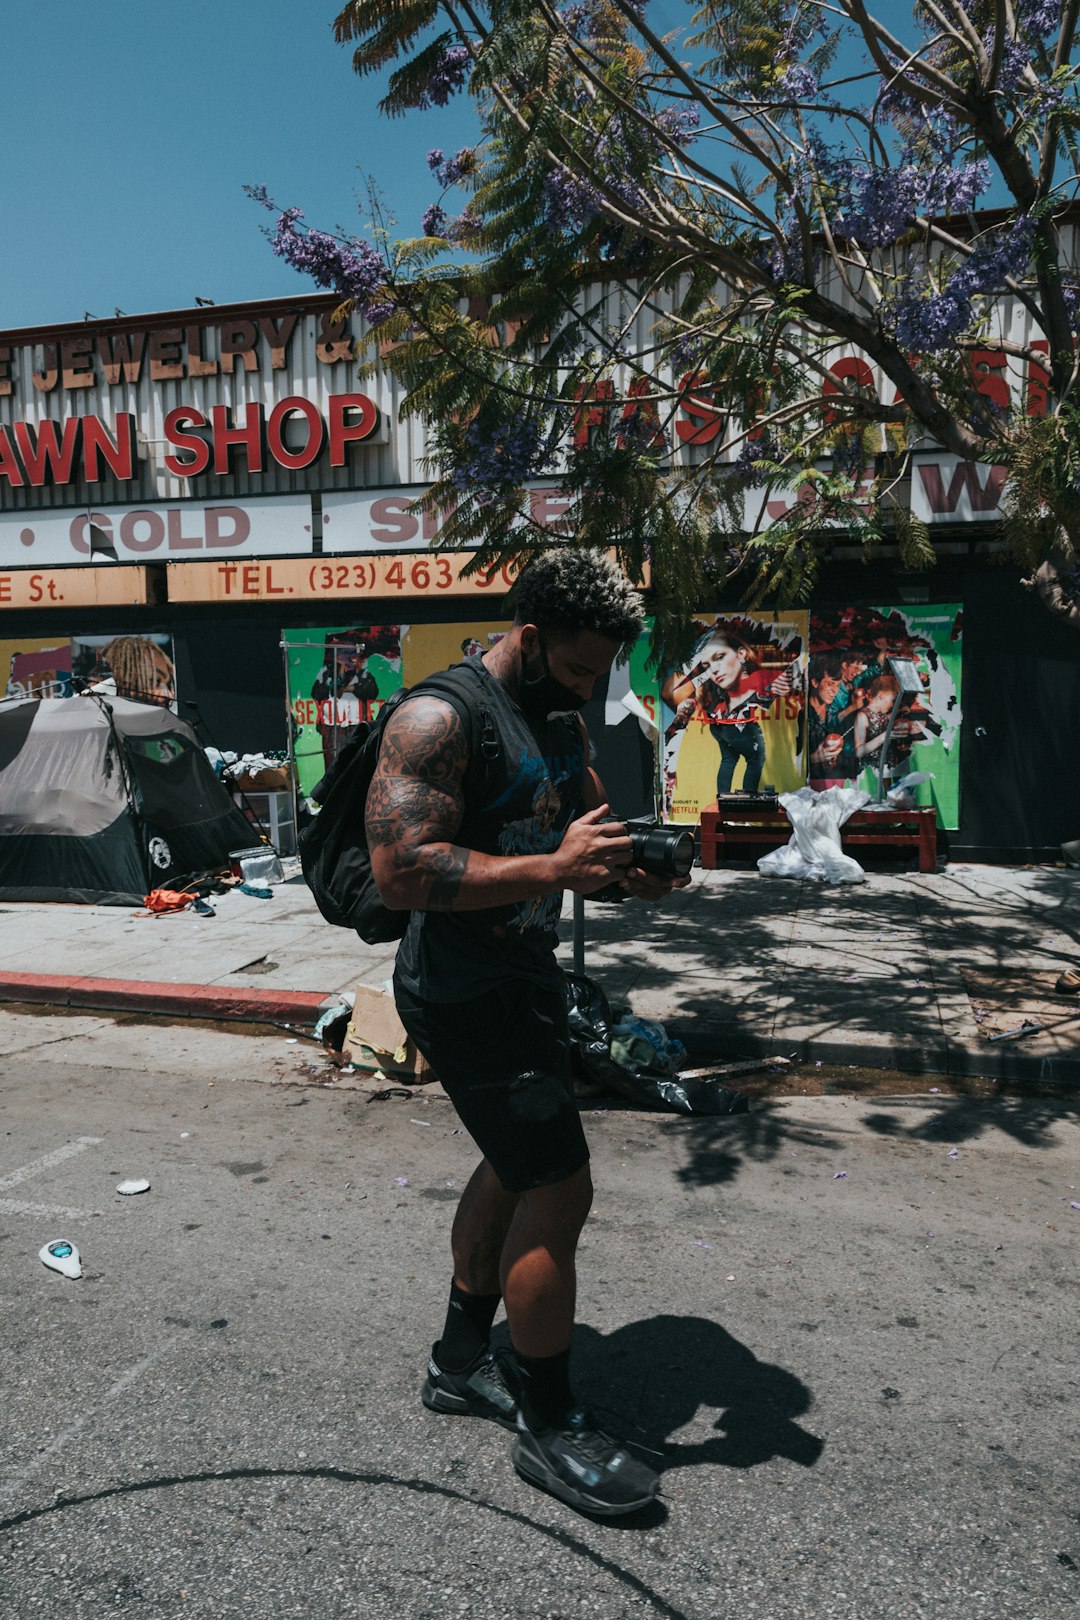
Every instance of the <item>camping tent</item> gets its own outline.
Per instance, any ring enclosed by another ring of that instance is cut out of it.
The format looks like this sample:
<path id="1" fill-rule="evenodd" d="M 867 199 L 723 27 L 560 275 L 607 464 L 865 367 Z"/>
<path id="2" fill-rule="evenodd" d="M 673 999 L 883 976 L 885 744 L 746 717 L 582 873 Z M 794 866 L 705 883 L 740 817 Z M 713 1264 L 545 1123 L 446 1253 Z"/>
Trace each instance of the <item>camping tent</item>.
<path id="1" fill-rule="evenodd" d="M 223 868 L 230 850 L 252 846 L 252 829 L 215 775 L 191 727 L 166 708 L 144 702 L 87 696 L 0 704 L 0 900 L 70 901 L 101 904 L 138 904 L 153 887 L 177 887 L 197 875 Z"/>

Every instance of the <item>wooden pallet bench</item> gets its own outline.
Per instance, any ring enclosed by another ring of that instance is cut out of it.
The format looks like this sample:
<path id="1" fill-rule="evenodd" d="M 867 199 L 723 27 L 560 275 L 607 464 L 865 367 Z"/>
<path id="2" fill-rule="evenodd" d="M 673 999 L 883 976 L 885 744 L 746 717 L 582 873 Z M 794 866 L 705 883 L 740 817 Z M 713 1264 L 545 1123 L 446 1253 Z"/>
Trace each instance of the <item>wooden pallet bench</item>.
<path id="1" fill-rule="evenodd" d="M 716 868 L 732 855 L 732 846 L 743 844 L 766 845 L 773 848 L 787 843 L 792 830 L 785 812 L 780 806 L 749 802 L 742 804 L 735 798 L 709 807 L 702 812 L 700 857 L 702 868 Z M 936 811 L 932 808 L 898 809 L 890 808 L 878 811 L 865 809 L 855 812 L 841 827 L 842 846 L 857 845 L 893 846 L 917 852 L 919 872 L 934 872 L 937 860 Z"/>

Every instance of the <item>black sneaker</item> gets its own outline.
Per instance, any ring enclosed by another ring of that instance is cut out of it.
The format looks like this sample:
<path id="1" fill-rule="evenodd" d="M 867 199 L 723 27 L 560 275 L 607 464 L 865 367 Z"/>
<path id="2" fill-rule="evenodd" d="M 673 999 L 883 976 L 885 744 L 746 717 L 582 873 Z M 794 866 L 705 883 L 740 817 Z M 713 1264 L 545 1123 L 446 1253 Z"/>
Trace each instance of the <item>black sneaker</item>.
<path id="1" fill-rule="evenodd" d="M 603 1517 L 617 1517 L 645 1507 L 655 1498 L 659 1488 L 659 1475 L 633 1457 L 627 1448 L 594 1426 L 588 1414 L 579 1410 L 570 1414 L 562 1428 L 537 1432 L 530 1430 L 519 1413 L 512 1453 L 513 1465 L 523 1478 L 581 1511 Z"/>
<path id="2" fill-rule="evenodd" d="M 424 1405 L 434 1411 L 445 1414 L 472 1415 L 489 1419 L 512 1429 L 516 1427 L 517 1411 L 516 1399 L 507 1384 L 501 1366 L 490 1349 L 485 1349 L 465 1368 L 457 1372 L 446 1371 L 438 1365 L 436 1357 L 439 1346 L 435 1344 L 428 1362 L 428 1376 L 422 1387 L 421 1396 Z"/>

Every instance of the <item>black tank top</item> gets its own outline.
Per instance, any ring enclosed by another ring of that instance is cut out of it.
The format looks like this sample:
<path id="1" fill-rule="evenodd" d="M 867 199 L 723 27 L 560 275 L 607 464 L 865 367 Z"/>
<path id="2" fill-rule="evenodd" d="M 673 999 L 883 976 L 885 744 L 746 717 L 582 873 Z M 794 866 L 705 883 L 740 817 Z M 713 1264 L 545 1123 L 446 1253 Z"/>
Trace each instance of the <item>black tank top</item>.
<path id="1" fill-rule="evenodd" d="M 529 721 L 478 658 L 465 661 L 475 671 L 478 701 L 488 710 L 499 742 L 498 757 L 479 770 L 472 759 L 465 778 L 465 809 L 455 844 L 491 855 L 512 856 L 556 851 L 569 824 L 582 810 L 585 762 L 580 721 L 576 714 L 554 716 L 545 723 Z M 396 977 L 410 994 L 435 1002 L 449 1002 L 476 996 L 497 985 L 520 978 L 555 988 L 562 980 L 554 958 L 563 894 L 557 893 L 494 908 L 459 912 L 413 911 L 397 956 Z"/>

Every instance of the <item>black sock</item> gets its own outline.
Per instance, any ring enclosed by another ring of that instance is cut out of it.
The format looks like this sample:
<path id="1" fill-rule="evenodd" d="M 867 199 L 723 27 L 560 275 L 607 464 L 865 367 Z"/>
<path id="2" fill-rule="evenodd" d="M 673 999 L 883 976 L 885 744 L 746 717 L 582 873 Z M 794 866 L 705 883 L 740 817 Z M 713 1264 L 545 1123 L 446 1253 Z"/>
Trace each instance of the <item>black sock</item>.
<path id="1" fill-rule="evenodd" d="M 519 1405 L 527 1425 L 533 1432 L 559 1427 L 575 1404 L 569 1376 L 569 1350 L 547 1357 L 539 1358 L 525 1357 L 515 1350 L 514 1357 L 519 1374 L 520 1386 L 517 1392 Z"/>
<path id="2" fill-rule="evenodd" d="M 446 1321 L 437 1352 L 437 1363 L 447 1371 L 460 1371 L 470 1364 L 487 1346 L 493 1321 L 501 1301 L 501 1294 L 488 1295 L 468 1294 L 452 1283 Z"/>

